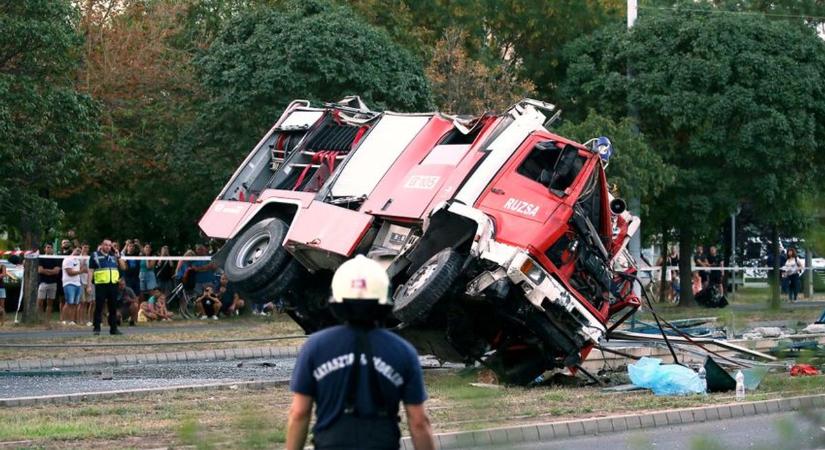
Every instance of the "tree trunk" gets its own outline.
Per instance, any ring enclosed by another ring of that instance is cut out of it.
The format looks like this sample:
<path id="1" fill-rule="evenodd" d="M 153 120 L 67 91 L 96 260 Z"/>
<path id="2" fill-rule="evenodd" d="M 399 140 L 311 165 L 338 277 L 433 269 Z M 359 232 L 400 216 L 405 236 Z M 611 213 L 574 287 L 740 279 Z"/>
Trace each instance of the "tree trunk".
<path id="1" fill-rule="evenodd" d="M 771 295 L 769 304 L 771 309 L 779 310 L 780 306 L 780 275 L 779 242 L 779 238 L 778 227 L 774 225 L 771 230 L 771 238 L 772 268 L 770 277 Z"/>
<path id="2" fill-rule="evenodd" d="M 26 255 L 24 259 L 24 272 L 23 281 L 20 288 L 23 289 L 23 321 L 27 323 L 33 323 L 38 322 L 42 319 L 36 306 L 37 288 L 38 272 L 37 274 L 38 263 L 38 259 L 30 255 Z"/>
<path id="3" fill-rule="evenodd" d="M 692 290 L 692 267 L 693 236 L 691 232 L 684 230 L 680 230 L 679 235 L 679 249 L 680 253 L 679 257 L 680 287 L 680 307 L 690 307 L 695 305 L 694 296 Z"/>
<path id="4" fill-rule="evenodd" d="M 669 252 L 668 251 L 668 237 L 667 232 L 665 229 L 662 233 L 661 260 L 660 282 L 659 297 L 659 302 L 662 303 L 667 301 L 667 296 L 669 292 L 669 284 L 667 281 L 667 268 Z"/>

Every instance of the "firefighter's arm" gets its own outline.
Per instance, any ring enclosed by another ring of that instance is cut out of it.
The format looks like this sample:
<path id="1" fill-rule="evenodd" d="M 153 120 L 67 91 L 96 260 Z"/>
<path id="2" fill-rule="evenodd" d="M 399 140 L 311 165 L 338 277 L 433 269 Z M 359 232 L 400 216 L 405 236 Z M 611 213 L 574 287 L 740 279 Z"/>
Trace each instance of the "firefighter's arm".
<path id="1" fill-rule="evenodd" d="M 289 411 L 286 448 L 289 450 L 300 450 L 304 448 L 306 441 L 312 412 L 313 402 L 312 397 L 294 392 L 292 403 Z"/>
<path id="2" fill-rule="evenodd" d="M 431 450 L 435 448 L 431 426 L 423 404 L 411 405 L 405 403 L 405 408 L 408 424 L 413 445 L 416 450 Z"/>

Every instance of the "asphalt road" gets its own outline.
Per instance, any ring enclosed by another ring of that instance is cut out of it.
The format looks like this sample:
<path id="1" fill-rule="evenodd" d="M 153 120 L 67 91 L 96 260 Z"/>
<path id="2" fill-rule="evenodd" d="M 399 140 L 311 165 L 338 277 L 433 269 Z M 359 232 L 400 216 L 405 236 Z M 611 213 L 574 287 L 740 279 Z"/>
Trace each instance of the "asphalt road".
<path id="1" fill-rule="evenodd" d="M 191 363 L 151 364 L 120 366 L 110 369 L 89 367 L 78 370 L 73 369 L 29 372 L 16 372 L 0 373 L 0 399 L 34 396 L 57 395 L 108 391 L 179 386 L 183 385 L 265 380 L 271 381 L 288 379 L 294 367 L 294 358 L 274 359 L 276 358 L 238 361 L 218 361 Z M 112 380 L 101 379 L 101 372 L 111 370 Z"/>
<path id="2" fill-rule="evenodd" d="M 632 450 L 653 449 L 684 450 L 747 449 L 783 450 L 825 448 L 825 433 L 822 428 L 825 423 L 822 416 L 817 419 L 806 418 L 795 412 L 771 415 L 759 416 L 680 426 L 664 427 L 649 430 L 565 439 L 550 443 L 534 443 L 519 445 L 509 445 L 501 448 L 525 450 L 541 449 L 546 450 L 591 450 L 624 449 Z"/>

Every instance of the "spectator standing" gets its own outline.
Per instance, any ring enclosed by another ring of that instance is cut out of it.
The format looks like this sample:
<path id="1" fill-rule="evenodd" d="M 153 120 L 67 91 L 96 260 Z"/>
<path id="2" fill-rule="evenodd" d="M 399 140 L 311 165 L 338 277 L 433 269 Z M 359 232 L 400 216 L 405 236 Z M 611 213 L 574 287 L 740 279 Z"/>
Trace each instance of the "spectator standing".
<path id="1" fill-rule="evenodd" d="M 80 321 L 78 313 L 78 306 L 80 302 L 81 284 L 81 275 L 84 271 L 88 273 L 88 268 L 84 269 L 81 265 L 80 257 L 81 249 L 76 247 L 70 256 L 63 259 L 62 266 L 62 282 L 65 298 L 65 302 L 63 316 L 66 320 L 61 323 L 65 324 L 74 325 Z"/>
<path id="2" fill-rule="evenodd" d="M 403 339 L 380 325 L 393 308 L 388 294 L 389 280 L 384 268 L 376 262 L 360 255 L 338 267 L 332 282 L 332 297 L 330 307 L 335 315 L 345 323 L 312 334 L 301 349 L 297 358 L 290 385 L 293 395 L 288 420 L 286 445 L 289 450 L 304 449 L 313 407 L 317 403 L 314 439 L 315 449 L 399 449 L 400 434 L 398 410 L 400 401 L 404 404 L 413 445 L 418 450 L 434 449 L 432 432 L 424 406 L 427 397 L 418 356 L 414 348 Z"/>
<path id="3" fill-rule="evenodd" d="M 157 280 L 155 272 L 155 268 L 157 264 L 157 260 L 140 260 L 139 263 L 140 270 L 139 274 L 140 286 L 140 292 L 145 298 L 152 294 L 150 293 L 157 288 Z M 147 243 L 142 247 L 142 256 L 147 257 L 152 257 L 152 249 L 151 245 Z"/>
<path id="4" fill-rule="evenodd" d="M 783 277 L 787 279 L 788 289 L 789 301 L 796 302 L 798 298 L 798 294 L 801 289 L 801 281 L 800 277 L 804 270 L 804 260 L 800 259 L 795 248 L 792 247 L 787 250 L 787 259 L 782 269 Z"/>
<path id="5" fill-rule="evenodd" d="M 90 281 L 89 256 L 89 252 L 90 248 L 88 243 L 83 243 L 81 247 L 80 260 L 81 268 L 86 270 L 81 272 L 80 278 L 81 284 L 81 301 L 78 314 L 78 324 L 86 322 L 86 326 L 93 326 L 92 322 L 94 305 L 94 292 L 93 285 Z"/>
<path id="6" fill-rule="evenodd" d="M 5 282 L 5 278 L 8 273 L 5 265 L 0 264 L 0 326 L 5 323 L 5 303 L 6 295 Z"/>
<path id="7" fill-rule="evenodd" d="M 194 289 L 195 295 L 200 295 L 204 290 L 204 288 L 208 285 L 213 288 L 215 281 L 215 271 L 217 267 L 212 261 L 193 261 L 191 267 L 196 272 L 195 277 L 195 284 Z M 207 248 L 202 245 L 197 245 L 195 249 L 196 256 L 208 256 Z"/>
<path id="8" fill-rule="evenodd" d="M 174 262 L 170 260 L 159 260 L 155 268 L 156 277 L 158 282 L 158 287 L 162 293 L 168 297 L 174 287 L 173 282 L 176 270 Z M 169 247 L 165 245 L 161 247 L 159 256 L 164 257 L 169 257 L 170 255 Z"/>
<path id="9" fill-rule="evenodd" d="M 65 316 L 66 308 L 66 298 L 64 292 L 62 283 L 58 283 L 56 295 L 56 301 L 59 305 L 59 318 L 62 324 L 65 324 L 72 319 Z M 67 239 L 62 239 L 60 242 L 60 246 L 58 255 L 63 256 L 64 258 L 71 256 L 73 249 L 71 240 Z"/>
<path id="10" fill-rule="evenodd" d="M 117 286 L 120 280 L 120 274 L 118 269 L 120 265 L 120 256 L 112 247 L 111 240 L 105 239 L 100 243 L 99 250 L 91 255 L 89 266 L 93 271 L 92 277 L 95 287 L 95 305 L 93 325 L 93 332 L 96 336 L 100 334 L 104 304 L 108 311 L 108 321 L 110 328 L 110 334 L 115 335 L 123 334 L 118 330 L 117 315 Z"/>
<path id="11" fill-rule="evenodd" d="M 45 303 L 45 322 L 48 327 L 57 294 L 57 286 L 60 282 L 61 264 L 59 259 L 53 258 L 38 258 L 38 271 L 39 277 L 38 284 L 37 305 L 38 311 L 43 310 Z M 44 255 L 54 255 L 54 250 L 52 244 L 46 244 L 44 247 Z"/>
<path id="12" fill-rule="evenodd" d="M 670 279 L 671 295 L 671 301 L 674 303 L 679 303 L 680 297 L 680 280 L 678 267 L 680 262 L 678 247 L 674 245 L 675 246 L 671 246 L 670 252 L 666 259 L 667 266 L 673 268 L 670 271 L 671 281 Z"/>
<path id="13" fill-rule="evenodd" d="M 695 267 L 699 269 L 709 266 L 707 256 L 705 253 L 703 245 L 697 245 L 693 258 Z M 708 272 L 705 270 L 698 270 L 702 285 L 702 288 L 705 288 L 708 282 Z"/>
<path id="14" fill-rule="evenodd" d="M 228 280 L 226 274 L 222 274 L 219 281 L 218 295 L 222 305 L 221 312 L 225 314 L 226 316 L 239 315 L 240 310 L 244 307 L 245 303 L 235 288 Z"/>
<path id="15" fill-rule="evenodd" d="M 718 253 L 717 246 L 709 246 L 709 252 L 706 258 L 708 263 L 708 267 L 719 268 L 723 267 L 723 258 Z M 722 270 L 713 270 L 709 272 L 709 284 L 717 288 L 719 293 L 724 294 L 724 288 L 723 284 L 724 274 Z"/>
<path id="16" fill-rule="evenodd" d="M 175 274 L 175 279 L 177 280 L 181 287 L 180 293 L 178 294 L 179 304 L 179 312 L 182 318 L 191 318 L 191 315 L 189 311 L 189 303 L 190 293 L 193 291 L 195 283 L 195 273 L 192 269 L 192 261 L 180 260 L 178 262 Z M 195 256 L 195 252 L 191 250 L 187 250 L 183 256 L 188 257 Z"/>
<path id="17" fill-rule="evenodd" d="M 127 286 L 134 292 L 141 292 L 140 273 L 140 261 L 136 260 L 131 260 L 120 259 L 120 266 Z M 140 256 L 140 250 L 136 246 L 133 241 L 129 240 L 126 244 L 124 251 L 126 256 Z"/>

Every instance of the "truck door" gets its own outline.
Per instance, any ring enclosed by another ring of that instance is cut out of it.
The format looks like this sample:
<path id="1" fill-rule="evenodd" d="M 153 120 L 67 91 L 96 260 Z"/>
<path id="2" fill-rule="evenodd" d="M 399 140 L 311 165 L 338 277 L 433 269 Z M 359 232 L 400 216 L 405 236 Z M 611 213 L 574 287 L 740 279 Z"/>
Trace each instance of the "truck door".
<path id="1" fill-rule="evenodd" d="M 488 186 L 480 198 L 478 207 L 496 219 L 497 238 L 503 241 L 522 245 L 533 242 L 543 225 L 563 201 L 562 197 L 580 171 L 586 160 L 575 147 L 564 145 L 540 136 L 533 136 L 528 138 Z M 558 174 L 562 164 L 569 166 L 566 173 Z"/>

